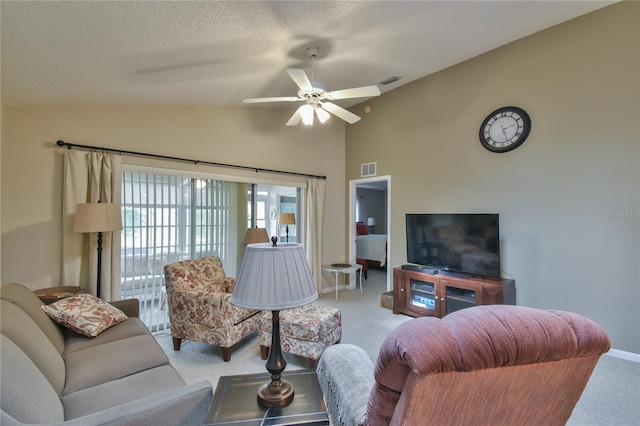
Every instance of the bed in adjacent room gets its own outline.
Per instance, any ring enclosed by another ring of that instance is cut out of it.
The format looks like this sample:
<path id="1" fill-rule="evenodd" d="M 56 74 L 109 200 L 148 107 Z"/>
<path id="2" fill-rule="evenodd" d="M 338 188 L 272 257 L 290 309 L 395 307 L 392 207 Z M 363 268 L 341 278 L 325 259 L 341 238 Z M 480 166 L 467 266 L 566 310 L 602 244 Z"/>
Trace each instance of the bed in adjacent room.
<path id="1" fill-rule="evenodd" d="M 386 264 L 387 252 L 387 234 L 369 234 L 365 224 L 362 222 L 357 222 L 356 225 L 357 234 L 356 239 L 356 257 L 360 259 L 364 259 L 368 261 L 378 262 L 380 267 L 384 267 Z"/>

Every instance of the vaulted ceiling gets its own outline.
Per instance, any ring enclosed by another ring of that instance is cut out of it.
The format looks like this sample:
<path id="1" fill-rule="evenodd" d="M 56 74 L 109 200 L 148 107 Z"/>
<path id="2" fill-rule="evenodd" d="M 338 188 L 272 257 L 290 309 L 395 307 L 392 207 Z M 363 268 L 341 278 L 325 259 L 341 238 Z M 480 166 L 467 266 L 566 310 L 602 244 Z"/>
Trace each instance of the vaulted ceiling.
<path id="1" fill-rule="evenodd" d="M 284 71 L 286 67 L 303 68 L 310 76 L 311 64 L 305 53 L 306 47 L 317 46 L 320 50 L 313 68 L 313 79 L 324 83 L 331 90 L 378 84 L 382 93 L 541 30 L 608 5 L 611 1 L 182 1 L 3 1 L 1 5 L 1 93 L 3 105 L 209 105 L 240 106 L 243 98 L 270 96 L 294 96 L 298 89 Z M 401 78 L 387 85 L 380 83 L 392 77 Z M 341 106 L 349 106 L 358 101 L 338 101 Z"/>

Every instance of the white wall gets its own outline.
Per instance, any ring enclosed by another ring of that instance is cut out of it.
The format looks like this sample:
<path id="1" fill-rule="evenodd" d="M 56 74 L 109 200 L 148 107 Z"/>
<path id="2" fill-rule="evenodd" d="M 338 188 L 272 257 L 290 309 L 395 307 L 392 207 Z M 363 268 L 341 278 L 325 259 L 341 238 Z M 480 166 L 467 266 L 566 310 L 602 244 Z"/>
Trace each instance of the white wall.
<path id="1" fill-rule="evenodd" d="M 345 190 L 344 185 L 344 124 L 338 119 L 321 126 L 306 126 L 288 127 L 284 125 L 291 113 L 290 109 L 156 107 L 5 107 L 2 146 L 1 180 L 2 184 L 2 283 L 20 282 L 34 289 L 64 284 L 73 285 L 78 283 L 60 283 L 61 212 L 63 149 L 54 145 L 58 139 L 77 144 L 95 145 L 186 158 L 327 176 L 325 222 L 332 225 L 323 235 L 323 262 L 344 261 L 344 233 Z M 219 169 L 168 162 L 153 161 L 124 156 L 123 162 L 156 165 L 229 175 L 243 173 L 229 169 Z M 245 176 L 266 181 L 284 182 L 305 179 L 251 172 L 245 172 Z"/>
<path id="2" fill-rule="evenodd" d="M 397 89 L 353 109 L 360 114 L 368 103 L 373 109 L 357 126 L 347 127 L 347 180 L 360 178 L 360 163 L 376 161 L 379 175 L 390 175 L 394 181 L 391 204 L 392 267 L 406 263 L 404 213 L 433 212 L 496 212 L 500 214 L 502 269 L 516 279 L 517 304 L 579 312 L 602 325 L 608 332 L 616 349 L 640 354 L 640 247 L 640 65 L 640 3 L 623 2 L 536 34 Z M 492 110 L 509 105 L 521 106 L 531 115 L 533 126 L 529 139 L 515 151 L 497 155 L 481 147 L 478 136 L 480 123 Z"/>

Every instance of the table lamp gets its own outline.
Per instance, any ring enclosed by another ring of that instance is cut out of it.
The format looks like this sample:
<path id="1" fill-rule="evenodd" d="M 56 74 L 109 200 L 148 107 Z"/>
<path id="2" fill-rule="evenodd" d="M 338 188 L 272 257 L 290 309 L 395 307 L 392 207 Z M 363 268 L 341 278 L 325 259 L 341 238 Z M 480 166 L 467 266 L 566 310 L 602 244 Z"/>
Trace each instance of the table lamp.
<path id="1" fill-rule="evenodd" d="M 280 224 L 282 225 L 286 225 L 286 241 L 288 244 L 288 239 L 289 229 L 288 225 L 293 225 L 297 222 L 295 222 L 295 217 L 294 213 L 281 213 L 280 216 Z"/>
<path id="2" fill-rule="evenodd" d="M 261 228 L 255 227 L 257 228 L 249 228 L 246 233 L 244 241 L 245 245 L 257 243 L 264 243 L 269 242 L 268 234 L 266 228 Z"/>
<path id="3" fill-rule="evenodd" d="M 270 351 L 265 367 L 271 375 L 271 380 L 258 388 L 257 397 L 260 404 L 267 407 L 280 407 L 290 404 L 294 397 L 294 389 L 292 383 L 281 378 L 287 363 L 282 354 L 280 336 L 279 310 L 301 306 L 311 303 L 318 298 L 316 287 L 302 245 L 293 243 L 276 246 L 268 243 L 246 245 L 246 253 L 231 298 L 231 303 L 239 307 L 256 310 L 272 310 L 272 339 Z"/>
<path id="4" fill-rule="evenodd" d="M 98 232 L 97 239 L 97 249 L 98 253 L 97 264 L 96 295 L 100 299 L 101 285 L 102 252 L 103 232 L 122 231 L 121 205 L 117 203 L 104 203 L 98 202 L 96 203 L 83 203 L 77 204 L 74 225 L 74 232 L 91 233 Z"/>
<path id="5" fill-rule="evenodd" d="M 367 226 L 371 227 L 371 232 L 373 235 L 374 231 L 374 227 L 376 226 L 376 221 L 375 217 L 369 217 L 367 220 Z"/>

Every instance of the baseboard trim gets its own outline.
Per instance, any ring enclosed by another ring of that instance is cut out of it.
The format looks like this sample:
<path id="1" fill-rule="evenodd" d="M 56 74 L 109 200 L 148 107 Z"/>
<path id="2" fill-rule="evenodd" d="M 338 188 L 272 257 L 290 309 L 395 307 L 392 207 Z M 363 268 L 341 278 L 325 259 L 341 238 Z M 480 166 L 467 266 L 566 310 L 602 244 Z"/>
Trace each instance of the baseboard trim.
<path id="1" fill-rule="evenodd" d="M 640 363 L 640 354 L 613 349 L 611 349 L 605 354 L 613 357 L 622 359 L 634 362 Z"/>

